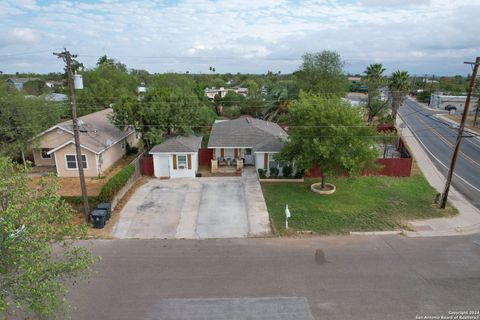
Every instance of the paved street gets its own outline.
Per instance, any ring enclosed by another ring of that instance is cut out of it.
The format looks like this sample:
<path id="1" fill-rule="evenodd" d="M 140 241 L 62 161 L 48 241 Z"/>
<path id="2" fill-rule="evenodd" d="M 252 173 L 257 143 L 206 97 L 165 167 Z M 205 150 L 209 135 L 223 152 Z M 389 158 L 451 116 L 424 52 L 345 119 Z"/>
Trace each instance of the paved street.
<path id="1" fill-rule="evenodd" d="M 95 272 L 89 282 L 81 282 L 72 290 L 67 300 L 78 308 L 72 314 L 74 319 L 259 319 L 369 319 L 412 319 L 421 315 L 446 315 L 448 311 L 480 310 L 480 235 L 465 237 L 409 238 L 398 236 L 321 237 L 305 239 L 240 239 L 196 240 L 94 240 L 82 243 L 104 258 L 95 266 Z"/>
<path id="2" fill-rule="evenodd" d="M 399 112 L 402 118 L 429 154 L 430 157 L 440 171 L 446 176 L 450 162 L 453 148 L 457 134 L 457 130 L 447 123 L 434 117 L 435 112 L 427 109 L 420 106 L 412 100 L 406 99 Z M 480 141 L 471 134 L 465 131 L 454 175 L 452 184 L 478 208 L 480 208 Z"/>

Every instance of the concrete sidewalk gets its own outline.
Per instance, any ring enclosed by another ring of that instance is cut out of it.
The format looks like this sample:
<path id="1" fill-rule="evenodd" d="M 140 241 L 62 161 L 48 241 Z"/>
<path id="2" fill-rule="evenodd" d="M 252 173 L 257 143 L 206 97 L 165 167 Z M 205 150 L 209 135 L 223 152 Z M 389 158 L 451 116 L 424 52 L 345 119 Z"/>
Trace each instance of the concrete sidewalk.
<path id="1" fill-rule="evenodd" d="M 438 218 L 422 220 L 415 220 L 409 221 L 409 225 L 416 231 L 405 231 L 404 233 L 410 237 L 424 237 L 437 236 L 460 235 L 472 234 L 480 232 L 480 211 L 476 208 L 461 194 L 452 186 L 449 193 L 449 202 L 458 209 L 459 214 L 451 218 Z M 402 138 L 412 153 L 420 169 L 428 181 L 439 193 L 443 192 L 446 179 L 438 170 L 428 155 L 428 151 L 422 147 L 421 142 L 419 142 L 409 128 L 405 127 L 402 131 Z M 397 125 L 402 124 L 403 120 L 397 116 Z"/>

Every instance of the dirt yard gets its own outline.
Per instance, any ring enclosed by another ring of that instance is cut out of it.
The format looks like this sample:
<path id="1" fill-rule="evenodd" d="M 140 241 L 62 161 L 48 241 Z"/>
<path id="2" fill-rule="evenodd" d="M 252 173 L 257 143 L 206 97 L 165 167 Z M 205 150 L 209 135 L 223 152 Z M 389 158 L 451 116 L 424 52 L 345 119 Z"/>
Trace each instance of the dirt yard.
<path id="1" fill-rule="evenodd" d="M 477 122 L 477 126 L 475 127 L 473 127 L 474 116 L 472 115 L 473 116 L 468 115 L 466 121 L 466 125 L 465 127 L 474 131 L 478 133 L 480 133 L 480 116 L 478 117 Z M 460 123 L 462 115 L 459 113 L 460 114 L 452 115 L 447 115 L 448 118 L 455 121 L 455 122 Z"/>
<path id="2" fill-rule="evenodd" d="M 117 224 L 119 217 L 120 212 L 128 201 L 133 193 L 140 187 L 149 181 L 152 177 L 141 176 L 135 183 L 131 188 L 122 198 L 118 203 L 116 207 L 112 212 L 112 216 L 107 222 L 103 229 L 96 229 L 92 227 L 91 223 L 89 223 L 89 227 L 87 231 L 87 237 L 106 239 L 111 238 L 111 234 L 113 227 Z M 82 212 L 78 212 L 73 219 L 74 224 L 80 224 L 84 223 Z"/>
<path id="3" fill-rule="evenodd" d="M 121 159 L 116 163 L 108 170 L 104 176 L 98 177 L 88 177 L 84 180 L 86 180 L 87 192 L 89 196 L 97 196 L 99 193 L 103 185 L 113 176 L 119 171 L 127 165 L 139 155 L 130 155 Z M 78 177 L 60 177 L 59 180 L 60 185 L 59 192 L 60 196 L 80 196 L 81 194 L 80 182 Z M 32 186 L 38 185 L 40 177 L 34 175 L 31 179 Z"/>

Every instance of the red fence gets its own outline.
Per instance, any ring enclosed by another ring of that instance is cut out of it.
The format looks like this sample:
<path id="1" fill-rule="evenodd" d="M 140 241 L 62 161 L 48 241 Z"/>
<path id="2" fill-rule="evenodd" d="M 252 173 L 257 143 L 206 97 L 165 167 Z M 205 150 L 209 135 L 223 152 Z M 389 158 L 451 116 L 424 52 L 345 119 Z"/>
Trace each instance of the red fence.
<path id="1" fill-rule="evenodd" d="M 209 166 L 211 165 L 211 161 L 213 157 L 213 149 L 204 148 L 200 148 L 198 152 L 198 157 L 199 165 L 202 166 Z"/>
<path id="2" fill-rule="evenodd" d="M 366 172 L 362 174 L 365 176 L 382 176 L 405 177 L 410 176 L 413 161 L 412 158 L 387 158 L 385 159 L 377 159 L 376 163 L 381 165 L 382 167 L 379 171 L 371 172 Z M 317 178 L 321 177 L 321 172 L 320 167 L 316 166 L 310 169 L 308 173 L 305 173 L 305 178 Z"/>
<path id="3" fill-rule="evenodd" d="M 405 177 L 410 176 L 411 172 L 412 164 L 413 161 L 412 158 L 389 158 L 385 159 L 377 159 L 377 163 L 383 166 L 381 170 L 372 174 L 366 174 L 369 175 L 391 176 L 400 177 Z"/>
<path id="4" fill-rule="evenodd" d="M 152 156 L 146 156 L 140 159 L 140 164 L 141 172 L 143 175 L 152 176 L 154 175 L 154 171 L 153 158 Z"/>

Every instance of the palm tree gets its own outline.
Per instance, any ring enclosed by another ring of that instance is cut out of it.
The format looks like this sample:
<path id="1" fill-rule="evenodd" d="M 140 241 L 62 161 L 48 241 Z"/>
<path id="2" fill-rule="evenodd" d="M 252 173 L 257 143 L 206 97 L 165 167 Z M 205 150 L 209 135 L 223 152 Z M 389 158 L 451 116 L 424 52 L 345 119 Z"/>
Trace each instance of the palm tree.
<path id="1" fill-rule="evenodd" d="M 399 108 L 403 103 L 406 96 L 410 88 L 410 77 L 407 71 L 400 71 L 398 70 L 392 74 L 389 84 L 389 88 L 391 97 L 392 117 L 393 122 L 395 123 L 396 118 Z"/>
<path id="2" fill-rule="evenodd" d="M 298 95 L 298 88 L 294 82 L 290 81 L 280 81 L 274 85 L 269 94 L 269 100 L 272 102 L 268 108 L 264 113 L 263 120 L 272 121 L 278 121 L 280 117 L 288 113 L 288 109 L 290 101 L 296 96 Z"/>
<path id="3" fill-rule="evenodd" d="M 382 111 L 385 107 L 387 103 L 379 102 L 377 98 L 379 94 L 378 90 L 384 83 L 383 73 L 386 69 L 380 64 L 370 64 L 363 73 L 366 74 L 366 79 L 368 87 L 368 98 L 367 102 L 368 118 L 368 122 L 371 123 L 374 117 Z"/>

